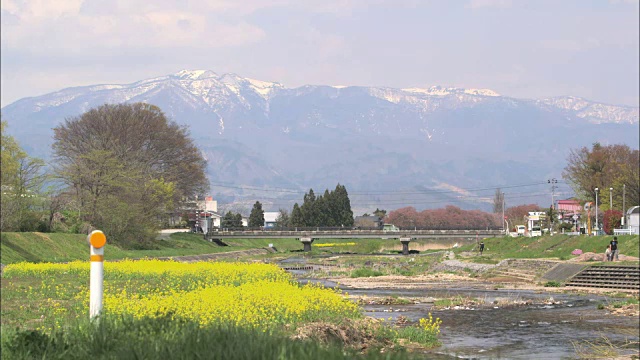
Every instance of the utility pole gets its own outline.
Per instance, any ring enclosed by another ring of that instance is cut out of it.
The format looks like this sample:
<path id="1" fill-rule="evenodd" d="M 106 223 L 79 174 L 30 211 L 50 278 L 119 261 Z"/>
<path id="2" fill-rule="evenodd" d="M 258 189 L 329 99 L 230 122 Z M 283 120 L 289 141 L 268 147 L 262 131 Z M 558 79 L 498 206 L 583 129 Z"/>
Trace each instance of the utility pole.
<path id="1" fill-rule="evenodd" d="M 613 210 L 612 197 L 612 193 L 613 189 L 614 188 L 610 187 L 610 210 Z"/>
<path id="2" fill-rule="evenodd" d="M 596 208 L 595 215 L 595 221 L 596 233 L 599 234 L 598 229 L 599 231 L 598 222 L 598 192 L 599 188 L 596 187 L 595 190 L 595 204 Z"/>
<path id="3" fill-rule="evenodd" d="M 625 192 L 626 188 L 626 184 L 623 184 L 623 206 L 622 211 L 623 215 L 622 220 L 622 225 L 625 226 L 626 211 L 625 202 L 626 193 Z"/>
<path id="4" fill-rule="evenodd" d="M 555 208 L 554 198 L 555 196 L 555 189 L 558 187 L 554 184 L 557 184 L 557 179 L 553 178 L 548 180 L 548 184 L 551 184 L 552 198 L 552 208 L 556 209 Z"/>
<path id="5" fill-rule="evenodd" d="M 507 228 L 505 232 L 504 222 L 505 224 L 505 214 L 504 216 L 505 210 L 505 194 L 503 191 L 502 196 L 502 212 L 503 228 L 503 232 L 507 233 L 508 230 Z M 507 223 L 507 227 L 508 229 L 508 224 Z"/>

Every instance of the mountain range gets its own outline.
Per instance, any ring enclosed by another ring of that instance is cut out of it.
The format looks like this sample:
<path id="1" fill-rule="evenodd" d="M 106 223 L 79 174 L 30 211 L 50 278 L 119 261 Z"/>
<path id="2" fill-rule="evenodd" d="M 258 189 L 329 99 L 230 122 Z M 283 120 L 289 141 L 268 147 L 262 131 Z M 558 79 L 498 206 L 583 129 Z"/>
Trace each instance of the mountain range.
<path id="1" fill-rule="evenodd" d="M 552 190 L 543 184 L 550 178 L 560 179 L 570 150 L 598 142 L 605 144 L 624 144 L 638 148 L 639 107 L 609 105 L 569 96 L 538 99 L 522 99 L 501 95 L 492 90 L 439 87 L 398 89 L 382 87 L 310 85 L 290 89 L 279 83 L 251 79 L 232 74 L 219 74 L 206 70 L 184 70 L 177 73 L 127 84 L 97 85 L 68 88 L 40 96 L 21 99 L 2 108 L 2 118 L 8 122 L 8 130 L 31 155 L 49 159 L 53 128 L 67 118 L 78 116 L 87 110 L 105 103 L 146 102 L 159 106 L 171 119 L 190 128 L 191 135 L 207 160 L 212 192 L 221 204 L 235 204 L 244 210 L 257 200 L 263 202 L 266 210 L 276 210 L 280 207 L 290 208 L 293 200 L 301 203 L 303 193 L 311 188 L 320 193 L 341 183 L 348 188 L 355 211 L 373 211 L 376 207 L 391 209 L 407 206 L 431 208 L 452 204 L 465 208 L 489 209 L 496 188 L 503 188 L 511 205 L 535 202 L 548 206 Z M 558 196 L 570 196 L 569 188 L 565 186 Z"/>

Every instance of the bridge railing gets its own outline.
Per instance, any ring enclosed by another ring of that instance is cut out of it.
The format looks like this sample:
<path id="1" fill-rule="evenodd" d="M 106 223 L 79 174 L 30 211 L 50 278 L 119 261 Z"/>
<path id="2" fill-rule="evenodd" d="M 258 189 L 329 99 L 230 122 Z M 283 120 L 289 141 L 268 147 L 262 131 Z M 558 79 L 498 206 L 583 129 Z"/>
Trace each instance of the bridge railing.
<path id="1" fill-rule="evenodd" d="M 285 237 L 304 237 L 316 235 L 327 236 L 333 235 L 340 236 L 352 235 L 357 236 L 369 235 L 375 237 L 385 237 L 398 236 L 409 237 L 412 235 L 418 236 L 423 235 L 455 235 L 472 236 L 477 234 L 486 235 L 498 235 L 502 234 L 502 230 L 484 229 L 473 230 L 469 229 L 459 230 L 420 230 L 408 229 L 395 231 L 373 230 L 322 230 L 315 228 L 308 230 L 301 230 L 230 230 L 220 229 L 208 232 L 206 237 L 225 236 L 258 236 L 262 235 L 272 237 L 276 237 L 280 236 Z"/>
<path id="2" fill-rule="evenodd" d="M 244 227 L 240 228 L 215 228 L 210 231 L 259 231 L 263 232 L 292 231 L 298 232 L 303 231 L 339 231 L 341 232 L 346 231 L 383 231 L 383 229 L 379 227 Z M 453 231 L 451 230 L 464 231 L 479 231 L 502 230 L 502 227 L 489 226 L 476 229 L 470 229 L 467 227 L 445 226 L 416 227 L 412 226 L 410 227 L 399 227 L 399 231 L 435 231 L 446 230 Z"/>

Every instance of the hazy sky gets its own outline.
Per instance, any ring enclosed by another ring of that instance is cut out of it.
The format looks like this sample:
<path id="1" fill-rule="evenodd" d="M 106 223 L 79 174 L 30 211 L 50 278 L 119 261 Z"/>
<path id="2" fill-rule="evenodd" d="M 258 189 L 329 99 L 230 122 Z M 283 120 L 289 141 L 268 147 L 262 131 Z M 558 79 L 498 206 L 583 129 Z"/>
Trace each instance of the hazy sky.
<path id="1" fill-rule="evenodd" d="M 128 83 L 147 78 L 174 73 L 182 69 L 204 69 L 281 83 L 288 87 L 310 84 L 385 86 L 400 88 L 438 85 L 474 88 L 490 88 L 504 95 L 516 97 L 580 96 L 600 102 L 639 106 L 639 0 L 458 0 L 181 0 L 1 0 L 1 102 L 4 106 L 23 97 L 40 95 L 67 87 L 103 83 Z"/>

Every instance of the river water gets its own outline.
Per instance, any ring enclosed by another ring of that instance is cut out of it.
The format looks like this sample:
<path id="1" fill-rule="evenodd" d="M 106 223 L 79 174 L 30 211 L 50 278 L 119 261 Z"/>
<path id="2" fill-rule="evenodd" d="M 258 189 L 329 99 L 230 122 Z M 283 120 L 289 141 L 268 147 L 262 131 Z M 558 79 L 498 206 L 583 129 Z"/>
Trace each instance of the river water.
<path id="1" fill-rule="evenodd" d="M 486 305 L 479 308 L 440 310 L 432 310 L 432 304 L 428 303 L 405 305 L 363 305 L 367 316 L 395 321 L 401 315 L 413 322 L 428 317 L 429 313 L 442 320 L 440 339 L 443 346 L 424 355 L 430 359 L 573 359 L 578 358 L 574 343 L 585 344 L 585 341 L 596 342 L 606 337 L 615 344 L 619 345 L 628 341 L 638 341 L 640 321 L 637 317 L 612 316 L 607 310 L 597 310 L 598 304 L 618 300 L 599 295 L 578 294 L 541 293 L 525 290 L 492 290 L 468 288 L 446 289 L 358 289 L 342 288 L 337 284 L 329 281 L 300 279 L 300 282 L 319 282 L 328 287 L 339 288 L 351 295 L 365 295 L 375 297 L 396 296 L 410 298 L 449 298 L 459 295 L 483 300 Z M 530 305 L 508 306 L 498 306 L 493 303 L 506 299 L 530 301 Z M 637 353 L 637 346 L 630 353 Z"/>

